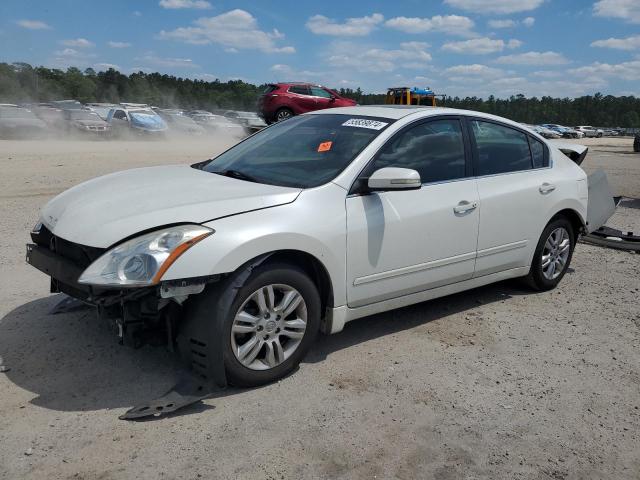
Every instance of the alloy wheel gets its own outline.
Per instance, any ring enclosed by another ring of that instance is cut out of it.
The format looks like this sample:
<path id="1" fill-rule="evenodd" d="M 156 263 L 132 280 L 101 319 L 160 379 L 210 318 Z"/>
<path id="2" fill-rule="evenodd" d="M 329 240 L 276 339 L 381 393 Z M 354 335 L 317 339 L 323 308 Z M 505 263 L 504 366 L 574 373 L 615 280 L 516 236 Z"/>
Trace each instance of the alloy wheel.
<path id="1" fill-rule="evenodd" d="M 558 227 L 551 232 L 544 245 L 541 262 L 542 272 L 544 276 L 547 280 L 553 280 L 560 276 L 566 267 L 570 252 L 571 242 L 568 231 L 563 227 Z"/>
<path id="2" fill-rule="evenodd" d="M 283 121 L 291 117 L 292 115 L 292 113 L 288 110 L 279 110 L 277 114 L 277 120 L 278 122 Z"/>
<path id="3" fill-rule="evenodd" d="M 271 284 L 262 287 L 251 294 L 243 303 L 235 315 L 231 329 L 231 339 L 232 351 L 239 362 L 246 367 L 253 370 L 266 370 L 276 367 L 286 360 L 296 351 L 303 339 L 307 325 L 307 308 L 303 297 L 295 288 L 284 284 Z"/>

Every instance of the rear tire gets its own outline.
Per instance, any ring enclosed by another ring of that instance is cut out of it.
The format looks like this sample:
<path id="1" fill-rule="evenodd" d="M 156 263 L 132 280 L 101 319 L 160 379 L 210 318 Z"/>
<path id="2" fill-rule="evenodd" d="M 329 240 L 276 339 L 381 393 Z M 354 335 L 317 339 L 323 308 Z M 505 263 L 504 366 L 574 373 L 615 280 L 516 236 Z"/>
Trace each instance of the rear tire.
<path id="1" fill-rule="evenodd" d="M 542 233 L 535 250 L 530 271 L 525 280 L 534 290 L 545 291 L 555 288 L 563 278 L 570 264 L 575 246 L 575 237 L 572 223 L 564 216 L 555 218 L 547 224 Z"/>

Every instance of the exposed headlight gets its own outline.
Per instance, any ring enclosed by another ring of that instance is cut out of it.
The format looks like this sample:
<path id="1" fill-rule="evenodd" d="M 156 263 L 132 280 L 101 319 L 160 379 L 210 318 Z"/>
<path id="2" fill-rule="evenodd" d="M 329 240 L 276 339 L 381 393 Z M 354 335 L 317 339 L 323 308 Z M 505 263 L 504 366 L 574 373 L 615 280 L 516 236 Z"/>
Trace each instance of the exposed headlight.
<path id="1" fill-rule="evenodd" d="M 106 252 L 86 269 L 77 281 L 83 284 L 111 286 L 144 286 L 157 284 L 170 265 L 184 252 L 199 241 L 214 233 L 214 230 L 198 225 L 182 225 L 149 233 L 127 241 Z"/>

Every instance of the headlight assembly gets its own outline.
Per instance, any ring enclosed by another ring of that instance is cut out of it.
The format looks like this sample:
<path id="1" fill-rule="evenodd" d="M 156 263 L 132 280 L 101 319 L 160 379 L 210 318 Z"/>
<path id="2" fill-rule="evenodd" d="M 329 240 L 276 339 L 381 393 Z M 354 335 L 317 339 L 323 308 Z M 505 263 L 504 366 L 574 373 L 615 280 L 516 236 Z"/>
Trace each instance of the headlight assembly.
<path id="1" fill-rule="evenodd" d="M 153 232 L 131 239 L 109 250 L 90 265 L 81 275 L 78 280 L 79 283 L 101 286 L 145 286 L 157 284 L 171 264 L 183 253 L 195 244 L 213 233 L 212 229 L 198 225 L 182 225 Z"/>

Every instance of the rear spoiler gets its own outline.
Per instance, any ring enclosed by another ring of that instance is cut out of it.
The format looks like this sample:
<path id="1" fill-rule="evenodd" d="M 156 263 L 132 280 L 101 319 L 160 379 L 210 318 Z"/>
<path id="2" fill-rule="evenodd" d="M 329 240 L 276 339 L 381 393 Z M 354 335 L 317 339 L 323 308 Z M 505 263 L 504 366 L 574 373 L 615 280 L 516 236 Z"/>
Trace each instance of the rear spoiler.
<path id="1" fill-rule="evenodd" d="M 553 142 L 554 147 L 555 146 L 563 153 L 578 165 L 582 163 L 586 156 L 588 152 L 588 147 L 583 145 L 560 142 Z"/>

